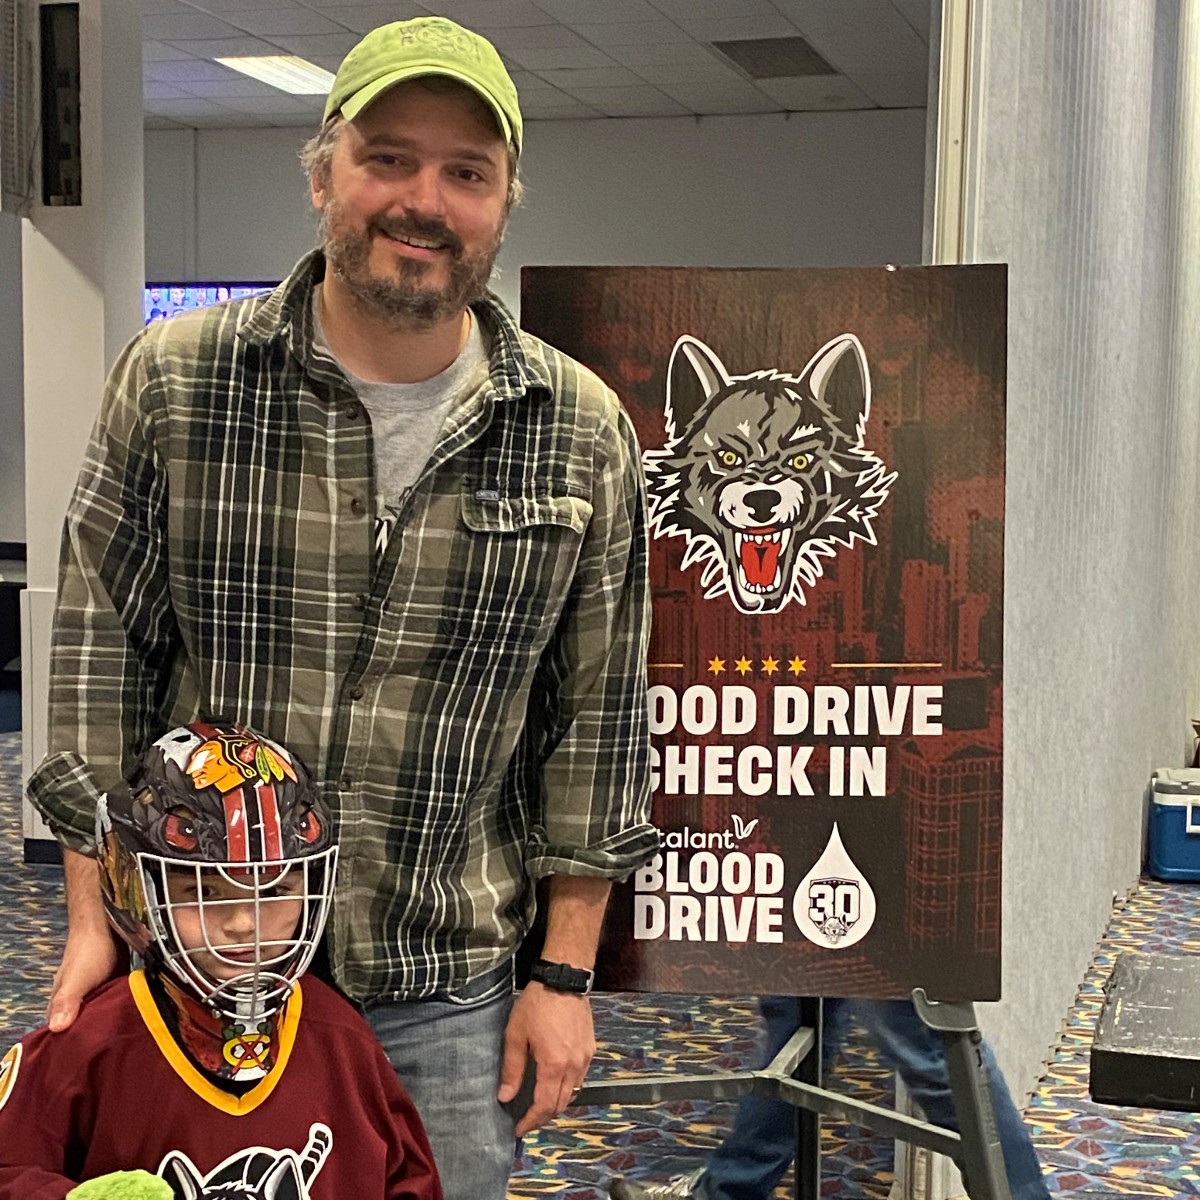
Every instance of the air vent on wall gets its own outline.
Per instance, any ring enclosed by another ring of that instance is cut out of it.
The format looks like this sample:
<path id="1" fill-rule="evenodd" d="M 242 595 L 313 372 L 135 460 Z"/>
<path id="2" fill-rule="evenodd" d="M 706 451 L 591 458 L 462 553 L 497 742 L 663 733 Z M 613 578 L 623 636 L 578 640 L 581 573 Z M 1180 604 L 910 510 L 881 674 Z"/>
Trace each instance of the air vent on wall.
<path id="1" fill-rule="evenodd" d="M 777 38 L 713 41 L 711 45 L 753 80 L 765 79 L 836 75 L 836 70 L 801 36 Z"/>

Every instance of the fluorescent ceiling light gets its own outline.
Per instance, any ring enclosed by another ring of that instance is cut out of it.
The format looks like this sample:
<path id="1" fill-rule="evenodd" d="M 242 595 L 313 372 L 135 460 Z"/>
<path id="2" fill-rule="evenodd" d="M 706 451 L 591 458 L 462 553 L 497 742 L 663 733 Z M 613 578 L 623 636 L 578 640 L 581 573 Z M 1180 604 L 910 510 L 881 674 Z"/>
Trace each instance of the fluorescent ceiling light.
<path id="1" fill-rule="evenodd" d="M 245 74 L 286 92 L 301 95 L 326 95 L 330 90 L 335 78 L 333 74 L 297 56 L 278 55 L 274 56 L 238 56 L 216 58 L 216 62 Z"/>

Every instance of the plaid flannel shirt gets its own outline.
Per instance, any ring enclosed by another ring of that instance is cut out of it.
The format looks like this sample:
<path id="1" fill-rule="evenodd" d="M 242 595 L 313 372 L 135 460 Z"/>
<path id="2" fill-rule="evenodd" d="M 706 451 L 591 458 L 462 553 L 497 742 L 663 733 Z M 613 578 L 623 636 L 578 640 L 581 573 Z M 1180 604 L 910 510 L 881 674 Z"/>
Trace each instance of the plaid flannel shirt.
<path id="1" fill-rule="evenodd" d="M 645 656 L 649 625 L 644 492 L 636 434 L 614 394 L 588 370 L 519 329 L 492 296 L 474 308 L 491 346 L 489 381 L 454 407 L 381 559 L 373 556 L 374 460 L 370 421 L 335 362 L 314 352 L 310 294 L 325 265 L 315 252 L 273 293 L 156 322 L 136 337 L 114 367 L 66 520 L 52 652 L 48 754 L 29 781 L 30 797 L 66 846 L 90 852 L 95 801 L 165 729 L 201 714 L 239 718 L 290 746 L 309 763 L 340 820 L 340 882 L 329 933 L 334 976 L 357 999 L 418 997 L 456 988 L 509 957 L 528 926 L 532 880 L 554 872 L 622 878 L 657 849 L 649 808 Z"/>

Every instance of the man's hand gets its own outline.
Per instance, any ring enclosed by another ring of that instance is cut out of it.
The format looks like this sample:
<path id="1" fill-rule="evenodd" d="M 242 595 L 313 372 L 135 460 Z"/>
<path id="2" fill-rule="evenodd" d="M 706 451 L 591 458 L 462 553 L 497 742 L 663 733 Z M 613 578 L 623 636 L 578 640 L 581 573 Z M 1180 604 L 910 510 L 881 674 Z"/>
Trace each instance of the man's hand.
<path id="1" fill-rule="evenodd" d="M 537 1077 L 532 1105 L 519 1119 L 515 1133 L 520 1136 L 551 1120 L 571 1104 L 574 1094 L 582 1085 L 595 1048 L 592 1014 L 588 997 L 549 989 L 532 981 L 515 1001 L 506 1030 L 498 1100 L 504 1104 L 516 1096 L 521 1084 L 528 1056 L 536 1062 Z"/>
<path id="2" fill-rule="evenodd" d="M 116 974 L 118 962 L 118 952 L 112 936 L 106 929 L 84 933 L 69 933 L 62 961 L 55 975 L 47 1011 L 47 1020 L 51 1032 L 60 1032 L 68 1028 L 76 1019 L 84 997 L 95 988 Z"/>
<path id="3" fill-rule="evenodd" d="M 69 926 L 67 941 L 62 961 L 55 975 L 47 1012 L 47 1021 L 51 1032 L 59 1032 L 68 1028 L 76 1018 L 83 1000 L 88 993 L 116 974 L 119 961 L 117 947 L 105 917 L 96 861 L 72 850 L 64 850 Z"/>

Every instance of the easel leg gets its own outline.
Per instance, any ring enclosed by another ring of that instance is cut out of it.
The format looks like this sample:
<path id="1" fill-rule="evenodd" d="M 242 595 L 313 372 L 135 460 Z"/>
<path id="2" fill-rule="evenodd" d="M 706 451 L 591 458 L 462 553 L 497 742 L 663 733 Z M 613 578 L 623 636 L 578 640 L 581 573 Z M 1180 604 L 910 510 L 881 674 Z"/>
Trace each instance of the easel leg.
<path id="1" fill-rule="evenodd" d="M 929 1000 L 922 988 L 913 991 L 913 1002 L 919 1016 L 926 1025 L 942 1034 L 945 1047 L 949 1080 L 960 1129 L 964 1183 L 972 1200 L 1011 1200 L 987 1076 L 982 1057 L 982 1036 L 977 1027 L 972 1004 L 968 1002 L 940 1003 Z"/>
<path id="2" fill-rule="evenodd" d="M 795 1111 L 796 1131 L 795 1182 L 794 1189 L 797 1200 L 819 1200 L 821 1171 L 820 1148 L 820 1113 L 797 1107 Z M 795 1073 L 795 1079 L 820 1087 L 822 1080 L 822 1000 L 818 997 L 801 998 L 801 1025 L 812 1028 L 814 1035 L 813 1046 L 800 1062 Z"/>

